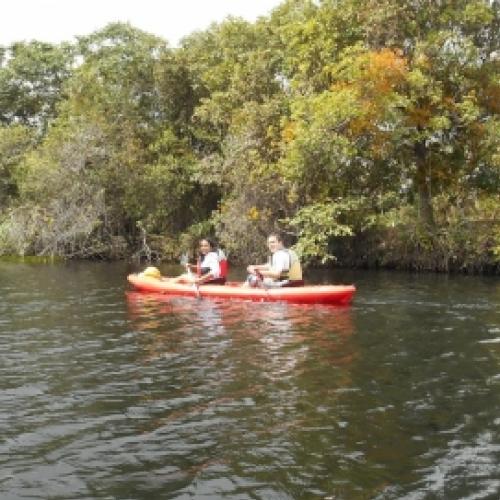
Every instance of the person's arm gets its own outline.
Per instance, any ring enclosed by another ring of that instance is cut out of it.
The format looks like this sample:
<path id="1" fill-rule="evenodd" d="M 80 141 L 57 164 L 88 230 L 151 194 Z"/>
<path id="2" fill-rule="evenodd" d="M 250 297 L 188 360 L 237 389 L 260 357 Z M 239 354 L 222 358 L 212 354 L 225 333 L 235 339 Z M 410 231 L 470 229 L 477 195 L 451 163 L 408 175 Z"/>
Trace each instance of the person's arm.
<path id="1" fill-rule="evenodd" d="M 194 283 L 199 285 L 211 280 L 214 279 L 212 274 L 213 273 L 209 272 L 205 274 L 204 275 L 198 276 L 194 279 Z"/>
<path id="2" fill-rule="evenodd" d="M 272 260 L 272 265 L 268 265 L 266 270 L 261 271 L 262 277 L 269 277 L 275 280 L 280 279 L 282 272 L 289 269 L 289 261 L 288 256 L 284 251 L 279 251 L 273 255 Z"/>
<path id="3" fill-rule="evenodd" d="M 247 266 L 247 272 L 250 274 L 257 274 L 257 271 L 261 273 L 263 275 L 269 271 L 270 267 L 271 266 L 268 263 L 264 264 L 256 264 Z"/>
<path id="4" fill-rule="evenodd" d="M 268 264 L 264 264 L 260 265 L 254 265 L 248 266 L 247 271 L 251 274 L 259 274 L 263 277 L 269 277 L 273 279 L 278 279 L 281 275 L 282 270 L 273 267 Z"/>
<path id="5" fill-rule="evenodd" d="M 209 272 L 197 277 L 194 282 L 197 284 L 202 284 L 211 280 L 216 279 L 220 277 L 220 267 L 218 257 L 215 253 L 211 253 L 206 256 L 202 263 L 202 267 L 209 267 L 210 271 Z"/>
<path id="6" fill-rule="evenodd" d="M 279 279 L 281 275 L 281 271 L 279 270 L 277 270 L 271 267 L 269 267 L 269 269 L 261 271 L 262 276 L 265 277 L 269 277 L 273 279 Z"/>

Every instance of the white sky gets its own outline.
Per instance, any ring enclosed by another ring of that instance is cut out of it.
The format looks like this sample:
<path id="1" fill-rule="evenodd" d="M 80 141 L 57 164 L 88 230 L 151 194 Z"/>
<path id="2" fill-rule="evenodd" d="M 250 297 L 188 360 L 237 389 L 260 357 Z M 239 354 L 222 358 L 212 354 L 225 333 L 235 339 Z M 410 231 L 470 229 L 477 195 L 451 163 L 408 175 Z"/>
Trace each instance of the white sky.
<path id="1" fill-rule="evenodd" d="M 0 45 L 8 45 L 13 42 L 27 40 L 36 40 L 54 43 L 65 41 L 72 42 L 77 35 L 87 35 L 115 21 L 129 22 L 135 27 L 160 36 L 168 41 L 171 46 L 176 46 L 181 38 L 197 30 L 204 30 L 213 22 L 220 22 L 230 15 L 241 17 L 252 22 L 260 16 L 267 15 L 284 0 L 3 0 L 0 18 Z"/>

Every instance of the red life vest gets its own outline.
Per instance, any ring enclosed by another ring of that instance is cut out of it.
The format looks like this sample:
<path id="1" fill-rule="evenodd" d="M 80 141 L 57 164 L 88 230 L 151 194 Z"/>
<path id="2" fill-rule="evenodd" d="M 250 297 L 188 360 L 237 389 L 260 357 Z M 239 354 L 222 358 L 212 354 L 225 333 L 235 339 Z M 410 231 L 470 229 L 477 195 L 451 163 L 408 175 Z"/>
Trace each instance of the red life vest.
<path id="1" fill-rule="evenodd" d="M 221 250 L 217 250 L 217 254 L 219 259 L 220 275 L 220 279 L 227 279 L 228 271 L 228 263 L 227 259 L 225 255 Z M 201 276 L 201 260 L 199 257 L 197 260 L 196 268 L 196 272 L 197 276 Z"/>
<path id="2" fill-rule="evenodd" d="M 220 272 L 220 278 L 224 280 L 228 279 L 227 278 L 228 272 L 228 263 L 227 258 L 225 254 L 221 249 L 217 249 L 217 253 L 219 262 Z"/>
<path id="3" fill-rule="evenodd" d="M 226 258 L 225 257 L 220 260 L 219 259 L 220 273 L 221 278 L 227 279 L 228 269 L 228 262 Z"/>

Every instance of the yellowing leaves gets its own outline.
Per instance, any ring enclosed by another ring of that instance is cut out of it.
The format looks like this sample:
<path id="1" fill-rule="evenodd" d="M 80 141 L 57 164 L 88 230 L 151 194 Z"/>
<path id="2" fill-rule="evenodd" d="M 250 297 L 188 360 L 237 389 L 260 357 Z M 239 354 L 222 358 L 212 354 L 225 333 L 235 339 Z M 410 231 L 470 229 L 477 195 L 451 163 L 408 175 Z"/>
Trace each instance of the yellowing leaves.
<path id="1" fill-rule="evenodd" d="M 500 84 L 491 82 L 485 89 L 483 99 L 484 105 L 488 107 L 493 113 L 500 113 Z"/>
<path id="2" fill-rule="evenodd" d="M 432 110 L 428 107 L 423 106 L 421 107 L 415 107 L 408 111 L 408 122 L 414 126 L 423 127 L 427 126 L 432 115 Z"/>
<path id="3" fill-rule="evenodd" d="M 413 61 L 415 67 L 421 68 L 426 70 L 430 68 L 431 65 L 428 57 L 425 53 L 421 52 L 417 53 Z"/>
<path id="4" fill-rule="evenodd" d="M 357 136 L 365 132 L 373 132 L 376 127 L 376 109 L 369 102 L 365 102 L 366 106 L 364 109 L 364 113 L 361 116 L 353 118 L 349 124 L 349 131 L 352 136 Z"/>
<path id="5" fill-rule="evenodd" d="M 396 90 L 397 86 L 405 82 L 408 72 L 408 62 L 400 50 L 394 50 L 387 48 L 376 51 L 359 51 L 358 47 L 358 51 L 353 54 L 348 52 L 346 57 L 337 65 L 332 68 L 333 76 L 336 81 L 331 88 L 333 92 L 350 87 L 354 87 L 363 94 L 375 99 L 381 96 L 383 96 Z"/>
<path id="6" fill-rule="evenodd" d="M 282 133 L 282 137 L 285 143 L 289 143 L 293 141 L 295 139 L 296 135 L 296 123 L 289 120 L 283 128 Z"/>
<path id="7" fill-rule="evenodd" d="M 400 51 L 395 51 L 386 48 L 376 52 L 372 52 L 368 54 L 368 63 L 364 77 L 365 82 L 370 82 L 377 93 L 386 94 L 394 90 L 397 85 L 403 82 L 408 71 L 407 60 L 401 55 Z"/>
<path id="8" fill-rule="evenodd" d="M 372 144 L 370 146 L 370 150 L 371 154 L 374 159 L 382 159 L 386 158 L 390 150 L 389 145 L 389 141 L 387 135 L 388 134 L 380 133 L 374 136 Z"/>
<path id="9" fill-rule="evenodd" d="M 261 222 L 259 223 L 266 222 L 273 219 L 273 215 L 272 211 L 268 208 L 262 207 L 260 208 L 254 205 L 247 210 L 246 215 L 247 220 L 253 222 Z M 242 213 L 242 211 L 239 212 Z"/>
<path id="10" fill-rule="evenodd" d="M 247 218 L 252 221 L 257 221 L 260 217 L 260 212 L 258 208 L 254 206 L 253 206 L 248 210 L 247 214 Z"/>
<path id="11" fill-rule="evenodd" d="M 358 51 L 354 55 L 350 54 L 336 68 L 338 72 L 335 76 L 337 80 L 330 88 L 330 93 L 339 95 L 349 93 L 352 99 L 356 100 L 356 107 L 358 111 L 350 120 L 348 128 L 351 135 L 355 136 L 365 133 L 378 133 L 378 124 L 385 119 L 386 114 L 391 108 L 391 102 L 397 99 L 397 91 L 406 81 L 408 77 L 408 63 L 401 51 L 385 48 L 377 51 Z"/>

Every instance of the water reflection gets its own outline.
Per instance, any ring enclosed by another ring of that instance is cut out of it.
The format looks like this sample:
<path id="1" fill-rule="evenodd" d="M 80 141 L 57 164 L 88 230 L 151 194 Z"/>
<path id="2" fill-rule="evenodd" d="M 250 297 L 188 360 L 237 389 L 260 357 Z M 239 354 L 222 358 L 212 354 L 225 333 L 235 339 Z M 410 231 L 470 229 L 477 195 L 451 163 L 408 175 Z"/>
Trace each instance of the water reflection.
<path id="1" fill-rule="evenodd" d="M 119 266 L 85 265 L 44 268 L 0 269 L 0 444 L 0 498 L 233 498 L 237 499 L 354 498 L 496 498 L 500 492 L 499 308 L 497 282 L 381 273 L 360 273 L 327 282 L 356 282 L 359 292 L 353 305 L 347 308 L 201 300 L 126 292 L 124 278 L 129 270 Z"/>
<path id="2" fill-rule="evenodd" d="M 144 348 L 148 353 L 148 359 L 172 355 L 174 346 L 178 348 L 186 337 L 186 332 L 179 334 L 179 327 L 188 326 L 190 334 L 199 333 L 206 337 L 217 336 L 228 338 L 234 348 L 239 343 L 246 345 L 250 342 L 259 342 L 263 351 L 268 353 L 270 362 L 276 361 L 275 354 L 289 345 L 292 356 L 288 361 L 278 359 L 279 369 L 275 375 L 278 379 L 286 368 L 292 371 L 299 361 L 299 357 L 310 348 L 311 342 L 325 353 L 330 353 L 330 361 L 340 364 L 351 362 L 354 354 L 345 349 L 339 349 L 339 345 L 345 344 L 354 331 L 350 306 L 335 307 L 331 306 L 290 305 L 285 303 L 257 304 L 251 302 L 199 300 L 171 297 L 167 295 L 128 291 L 126 295 L 129 315 L 130 319 L 138 330 L 145 333 L 156 332 L 151 336 L 144 337 Z"/>
<path id="3" fill-rule="evenodd" d="M 303 464 L 320 444 L 314 439 L 303 448 L 302 437 L 307 435 L 307 440 L 321 428 L 335 435 L 339 426 L 331 427 L 331 416 L 337 400 L 351 388 L 350 367 L 357 355 L 351 307 L 304 306 L 276 303 L 268 303 L 199 301 L 158 295 L 129 292 L 127 298 L 130 319 L 141 334 L 140 340 L 146 361 L 168 358 L 177 370 L 177 384 L 175 395 L 162 403 L 165 408 L 155 419 L 150 419 L 143 431 L 155 435 L 176 436 L 176 441 L 204 442 L 210 450 L 206 456 L 196 458 L 201 466 L 195 472 L 210 476 L 223 470 L 230 476 L 232 486 L 225 493 L 236 494 L 234 483 L 245 484 L 254 491 L 258 483 L 267 484 L 272 475 L 279 474 L 287 464 Z M 234 474 L 246 464 L 248 469 L 243 477 Z M 272 498 L 278 491 L 268 490 L 266 495 Z M 179 430 L 187 426 L 195 431 L 184 430 L 179 438 Z M 201 491 L 191 485 L 185 492 Z M 183 324 L 182 334 L 176 329 Z M 303 480 L 310 480 L 306 471 Z"/>

